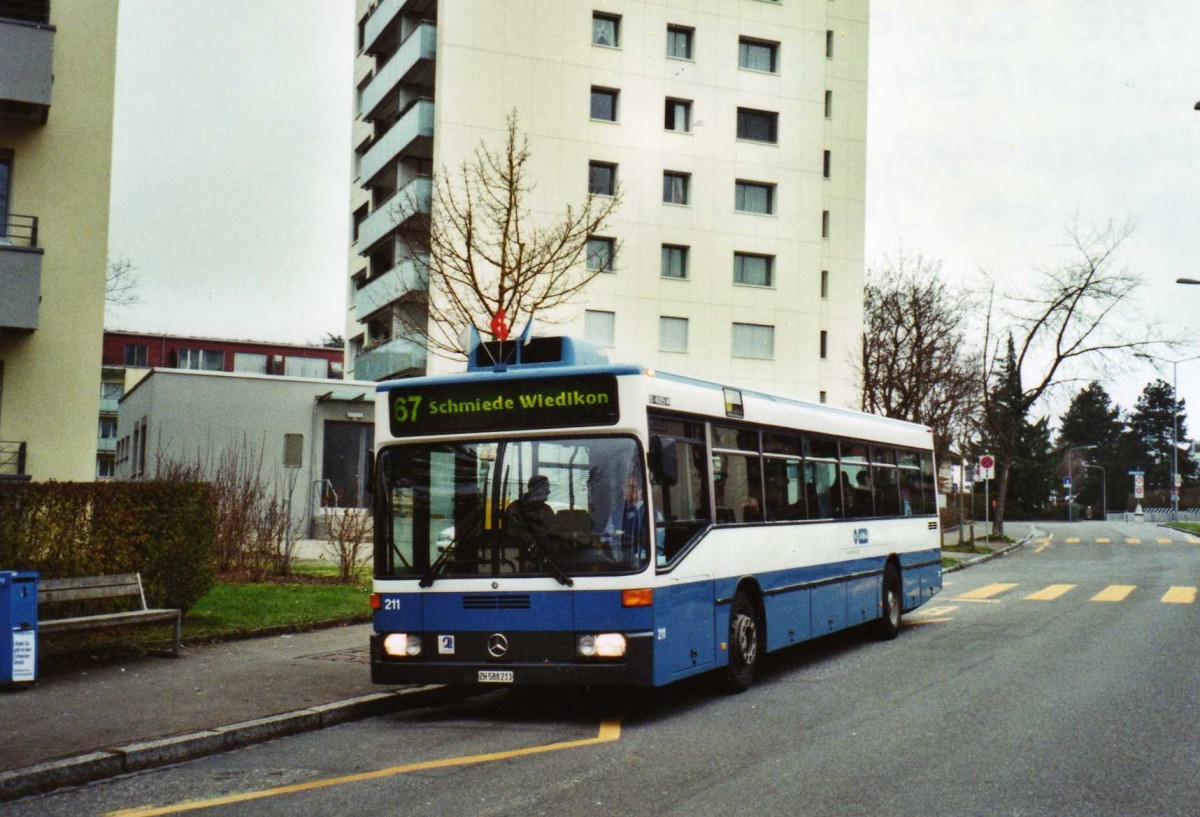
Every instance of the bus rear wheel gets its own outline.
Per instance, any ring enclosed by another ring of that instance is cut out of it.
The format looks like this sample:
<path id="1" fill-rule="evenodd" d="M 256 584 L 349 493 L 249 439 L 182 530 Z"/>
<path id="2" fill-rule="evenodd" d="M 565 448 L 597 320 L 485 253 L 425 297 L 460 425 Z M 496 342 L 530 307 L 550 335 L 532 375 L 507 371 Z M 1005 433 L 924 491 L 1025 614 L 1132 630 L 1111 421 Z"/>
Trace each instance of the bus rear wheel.
<path id="1" fill-rule="evenodd" d="M 881 604 L 881 616 L 877 622 L 877 632 L 880 638 L 884 640 L 894 639 L 900 631 L 902 614 L 902 590 L 899 573 L 894 565 L 888 563 L 883 574 Z"/>
<path id="2" fill-rule="evenodd" d="M 729 662 L 725 671 L 723 687 L 729 692 L 734 693 L 742 692 L 751 686 L 760 661 L 762 651 L 761 624 L 756 607 L 747 593 L 739 589 L 733 597 L 730 608 L 729 639 L 728 638 Z"/>

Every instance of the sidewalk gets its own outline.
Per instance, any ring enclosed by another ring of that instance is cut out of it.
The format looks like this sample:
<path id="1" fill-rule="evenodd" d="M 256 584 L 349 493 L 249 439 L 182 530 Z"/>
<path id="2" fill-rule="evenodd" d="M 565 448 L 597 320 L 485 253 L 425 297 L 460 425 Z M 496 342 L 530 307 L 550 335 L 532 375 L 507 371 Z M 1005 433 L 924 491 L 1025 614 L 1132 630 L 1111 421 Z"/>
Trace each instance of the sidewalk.
<path id="1" fill-rule="evenodd" d="M 42 675 L 34 687 L 0 694 L 0 801 L 45 788 L 97 779 L 356 718 L 396 708 L 400 696 L 427 688 L 387 688 L 370 683 L 367 651 L 370 623 L 197 647 L 185 647 L 178 659 L 149 657 L 95 667 L 76 667 Z"/>

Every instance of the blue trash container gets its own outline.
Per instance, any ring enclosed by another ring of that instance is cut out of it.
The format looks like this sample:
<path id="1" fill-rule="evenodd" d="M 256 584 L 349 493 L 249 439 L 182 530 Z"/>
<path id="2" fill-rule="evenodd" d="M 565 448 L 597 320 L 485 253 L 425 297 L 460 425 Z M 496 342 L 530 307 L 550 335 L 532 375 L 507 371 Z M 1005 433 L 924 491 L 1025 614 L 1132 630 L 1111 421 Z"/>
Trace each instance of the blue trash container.
<path id="1" fill-rule="evenodd" d="M 36 681 L 37 665 L 37 589 L 40 575 L 34 571 L 0 571 L 0 685 L 18 685 L 31 684 Z"/>

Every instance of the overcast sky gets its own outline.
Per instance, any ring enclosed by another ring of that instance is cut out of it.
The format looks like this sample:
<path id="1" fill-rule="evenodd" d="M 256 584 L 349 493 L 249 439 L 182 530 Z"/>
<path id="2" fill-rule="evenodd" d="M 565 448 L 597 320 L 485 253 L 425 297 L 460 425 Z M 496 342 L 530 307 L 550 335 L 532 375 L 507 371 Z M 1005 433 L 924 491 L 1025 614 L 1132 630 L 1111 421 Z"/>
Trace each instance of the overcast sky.
<path id="1" fill-rule="evenodd" d="M 1179 331 L 1200 311 L 1200 288 L 1174 285 L 1175 277 L 1200 277 L 1200 113 L 1192 109 L 1200 94 L 1200 3 L 1190 0 L 1132 3 L 1120 0 L 872 0 L 870 60 L 866 253 L 869 267 L 900 249 L 940 259 L 947 277 L 971 284 L 983 269 L 1008 287 L 1028 286 L 1033 270 L 1056 264 L 1067 226 L 1075 218 L 1085 225 L 1132 220 L 1138 227 L 1123 249 L 1122 262 L 1148 281 L 1140 311 Z M 121 0 L 109 256 L 128 259 L 138 269 L 141 304 L 113 315 L 110 327 L 224 337 L 316 342 L 327 331 L 342 333 L 345 319 L 354 15 L 352 0 Z M 1118 402 L 1128 409 L 1154 372 L 1144 367 L 1105 382 Z M 1200 361 L 1179 366 L 1181 396 L 1200 407 Z M 1196 409 L 1192 429 L 1200 433 L 1200 409 Z"/>

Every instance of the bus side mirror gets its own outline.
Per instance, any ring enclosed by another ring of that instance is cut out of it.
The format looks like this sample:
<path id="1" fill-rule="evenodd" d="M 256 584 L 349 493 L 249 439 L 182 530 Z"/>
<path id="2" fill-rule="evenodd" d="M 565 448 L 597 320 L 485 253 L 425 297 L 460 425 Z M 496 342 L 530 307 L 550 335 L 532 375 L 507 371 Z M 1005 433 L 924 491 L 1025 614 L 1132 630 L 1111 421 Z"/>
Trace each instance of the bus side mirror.
<path id="1" fill-rule="evenodd" d="M 678 478 L 678 461 L 676 441 L 671 437 L 651 437 L 649 457 L 651 473 L 654 482 L 668 486 L 677 484 Z"/>

